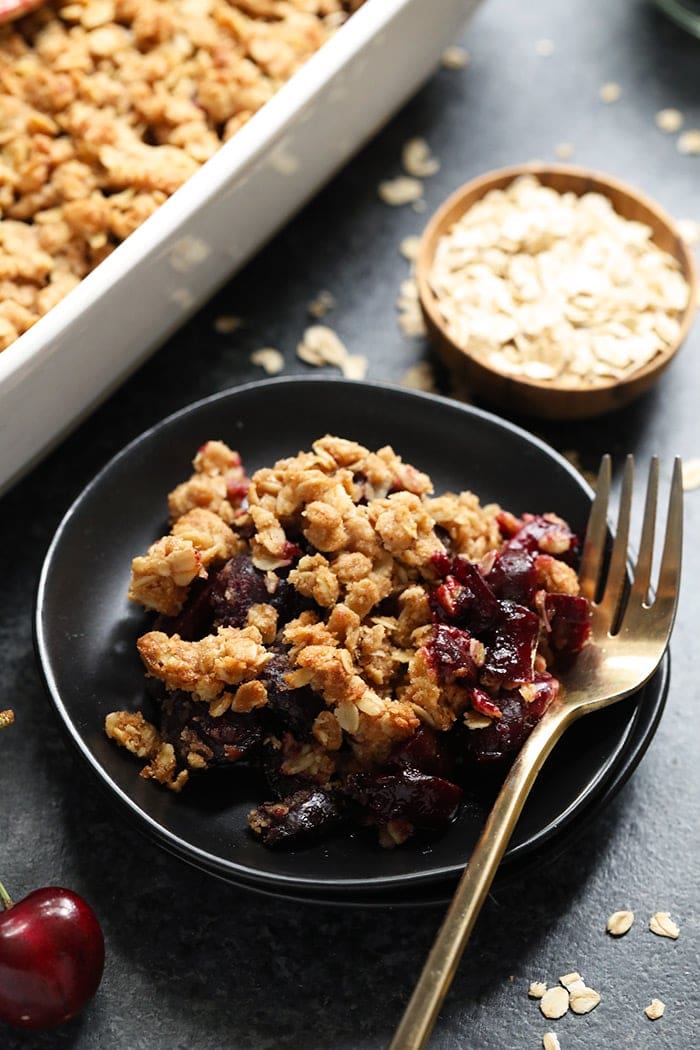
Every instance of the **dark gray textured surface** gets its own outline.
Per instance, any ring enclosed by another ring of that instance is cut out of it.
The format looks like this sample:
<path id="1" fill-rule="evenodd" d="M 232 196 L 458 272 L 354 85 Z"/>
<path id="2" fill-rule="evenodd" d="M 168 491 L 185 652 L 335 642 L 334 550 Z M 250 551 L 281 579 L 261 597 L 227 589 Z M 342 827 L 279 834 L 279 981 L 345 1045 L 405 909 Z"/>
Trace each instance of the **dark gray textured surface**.
<path id="1" fill-rule="evenodd" d="M 284 349 L 289 373 L 307 370 L 292 354 L 306 320 L 305 305 L 324 287 L 339 300 L 330 320 L 353 351 L 368 354 L 371 378 L 398 380 L 410 363 L 430 354 L 426 345 L 402 340 L 396 328 L 393 300 L 406 267 L 396 251 L 401 236 L 420 231 L 422 219 L 409 209 L 389 210 L 376 199 L 376 182 L 398 171 L 399 148 L 408 136 L 425 134 L 444 165 L 426 187 L 429 209 L 466 178 L 499 165 L 552 155 L 557 142 L 572 142 L 579 161 L 635 182 L 679 217 L 700 218 L 700 158 L 682 157 L 653 124 L 656 110 L 675 105 L 686 114 L 686 126 L 700 126 L 700 47 L 642 2 L 488 0 L 464 38 L 474 60 L 463 72 L 441 71 L 362 155 L 240 275 L 79 430 L 1 502 L 0 706 L 15 706 L 19 723 L 0 737 L 0 876 L 17 898 L 47 882 L 69 885 L 90 899 L 104 924 L 109 956 L 101 991 L 83 1017 L 59 1031 L 42 1035 L 15 1034 L 0 1026 L 0 1048 L 114 1049 L 375 1050 L 386 1044 L 440 919 L 440 911 L 344 911 L 269 900 L 206 879 L 139 838 L 95 791 L 69 753 L 43 694 L 31 641 L 32 598 L 44 552 L 63 512 L 95 471 L 131 437 L 188 401 L 257 376 L 247 357 L 259 345 Z M 438 1050 L 524 1050 L 538 1047 L 547 1028 L 558 1031 L 563 1050 L 615 1047 L 692 1049 L 698 1035 L 698 784 L 697 589 L 699 581 L 700 490 L 687 494 L 685 584 L 674 641 L 671 691 L 665 716 L 644 762 L 619 797 L 564 857 L 488 901 L 430 1044 Z M 590 467 L 604 450 L 648 454 L 700 456 L 698 404 L 700 333 L 698 326 L 658 389 L 638 404 L 603 422 L 538 428 L 559 449 L 577 449 Z M 554 980 L 576 968 L 600 991 L 604 1001 L 592 1015 L 546 1023 L 525 993 L 530 979 Z M 677 943 L 653 937 L 645 925 L 655 910 L 670 910 L 683 928 Z M 633 931 L 616 943 L 603 934 L 608 913 L 628 906 L 638 914 Z M 215 335 L 211 321 L 223 313 L 242 314 L 247 325 L 232 336 Z M 621 83 L 623 98 L 611 107 L 598 102 L 598 87 L 609 79 Z M 641 1012 L 654 995 L 667 1004 L 665 1017 L 652 1025 Z M 534 44 L 544 36 L 556 43 L 551 58 L 537 57 Z"/>

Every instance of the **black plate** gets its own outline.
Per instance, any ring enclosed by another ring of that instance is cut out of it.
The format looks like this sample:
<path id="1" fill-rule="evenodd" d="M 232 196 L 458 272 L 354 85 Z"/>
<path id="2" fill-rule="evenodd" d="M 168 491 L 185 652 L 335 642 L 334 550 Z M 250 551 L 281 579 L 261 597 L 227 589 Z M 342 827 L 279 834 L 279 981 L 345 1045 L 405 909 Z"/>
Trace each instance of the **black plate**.
<path id="1" fill-rule="evenodd" d="M 242 770 L 210 775 L 178 797 L 138 777 L 139 763 L 104 737 L 103 718 L 110 710 L 144 706 L 144 678 L 134 641 L 149 625 L 144 613 L 126 600 L 131 558 L 165 531 L 167 492 L 187 476 L 194 452 L 206 439 L 221 439 L 240 451 L 249 472 L 305 447 L 328 431 L 376 448 L 389 442 L 402 457 L 431 475 L 437 492 L 470 488 L 485 502 L 496 501 L 516 513 L 556 510 L 578 531 L 584 528 L 592 492 L 564 459 L 528 433 L 494 416 L 438 397 L 369 383 L 293 378 L 251 384 L 197 403 L 162 422 L 129 445 L 101 471 L 68 511 L 47 554 L 38 590 L 36 618 L 37 649 L 51 698 L 72 740 L 101 782 L 145 833 L 167 849 L 208 872 L 248 887 L 305 898 L 366 900 L 437 889 L 464 867 L 484 818 L 484 806 L 470 803 L 444 834 L 430 842 L 415 842 L 402 849 L 384 851 L 359 832 L 292 855 L 269 852 L 247 834 L 246 814 L 260 800 L 260 784 Z M 648 707 L 656 705 L 658 712 L 648 723 L 643 746 L 653 734 L 665 693 L 651 685 L 631 700 L 583 720 L 568 731 L 540 775 L 513 836 L 503 865 L 520 864 L 557 838 L 602 797 L 635 747 L 634 730 Z"/>

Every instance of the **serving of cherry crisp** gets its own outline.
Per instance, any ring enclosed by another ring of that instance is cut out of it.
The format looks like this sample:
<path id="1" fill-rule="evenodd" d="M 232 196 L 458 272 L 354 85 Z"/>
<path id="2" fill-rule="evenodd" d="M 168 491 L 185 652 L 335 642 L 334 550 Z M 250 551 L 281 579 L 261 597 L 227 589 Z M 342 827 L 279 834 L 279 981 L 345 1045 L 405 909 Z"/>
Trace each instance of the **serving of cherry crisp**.
<path id="1" fill-rule="evenodd" d="M 471 492 L 435 494 L 429 477 L 401 459 L 389 445 L 374 452 L 353 441 L 327 435 L 306 450 L 247 476 L 240 456 L 221 441 L 207 441 L 194 456 L 194 473 L 168 496 L 171 530 L 133 561 L 129 597 L 157 615 L 151 629 L 137 640 L 158 717 L 148 721 L 141 712 L 117 711 L 106 716 L 106 734 L 147 763 L 140 773 L 176 792 L 211 769 L 231 767 L 231 799 L 237 794 L 235 767 L 252 765 L 264 776 L 265 798 L 248 816 L 251 831 L 266 847 L 295 849 L 333 832 L 373 828 L 382 847 L 399 846 L 416 833 L 437 832 L 454 818 L 464 793 L 490 770 L 506 768 L 560 689 L 555 668 L 586 645 L 590 631 L 588 602 L 580 595 L 576 570 L 580 540 L 554 513 L 514 515 L 494 504 L 483 506 Z"/>

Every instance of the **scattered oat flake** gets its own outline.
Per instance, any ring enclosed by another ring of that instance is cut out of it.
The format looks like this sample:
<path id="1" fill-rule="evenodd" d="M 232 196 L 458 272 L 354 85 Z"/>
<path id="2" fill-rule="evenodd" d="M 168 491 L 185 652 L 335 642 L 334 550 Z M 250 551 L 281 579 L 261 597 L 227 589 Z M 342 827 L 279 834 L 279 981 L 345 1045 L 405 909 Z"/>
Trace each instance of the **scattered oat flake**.
<path id="1" fill-rule="evenodd" d="M 700 129 L 690 129 L 679 136 L 676 143 L 678 152 L 685 155 L 700 155 Z"/>
<path id="2" fill-rule="evenodd" d="M 404 336 L 408 338 L 421 338 L 427 336 L 427 328 L 422 314 L 419 308 L 414 308 L 400 312 L 398 320 L 401 331 Z"/>
<path id="3" fill-rule="evenodd" d="M 682 486 L 685 492 L 695 489 L 700 488 L 700 458 L 693 458 L 682 463 Z"/>
<path id="4" fill-rule="evenodd" d="M 328 290 L 321 290 L 308 307 L 308 313 L 313 317 L 317 319 L 321 319 L 336 306 L 336 302 L 335 297 Z"/>
<path id="5" fill-rule="evenodd" d="M 426 201 L 422 198 L 413 202 L 412 207 L 413 211 L 418 214 L 421 214 L 425 212 L 427 207 Z"/>
<path id="6" fill-rule="evenodd" d="M 405 143 L 402 150 L 402 164 L 408 175 L 422 180 L 437 173 L 440 168 L 440 162 L 432 153 L 428 144 L 424 138 L 414 137 Z"/>
<path id="7" fill-rule="evenodd" d="M 566 142 L 561 142 L 555 146 L 554 151 L 555 154 L 558 158 L 563 160 L 571 158 L 574 154 L 575 150 L 573 144 Z"/>
<path id="8" fill-rule="evenodd" d="M 475 730 L 487 728 L 491 725 L 493 720 L 489 717 L 477 712 L 470 710 L 464 712 L 463 718 L 464 722 L 468 729 Z"/>
<path id="9" fill-rule="evenodd" d="M 453 45 L 446 48 L 443 52 L 441 58 L 441 64 L 445 69 L 455 70 L 464 68 L 469 64 L 471 57 L 467 50 L 457 45 Z"/>
<path id="10" fill-rule="evenodd" d="M 543 1037 L 543 1050 L 561 1050 L 561 1046 L 556 1033 L 551 1031 L 545 1033 Z"/>
<path id="11" fill-rule="evenodd" d="M 657 912 L 649 919 L 649 929 L 658 936 L 666 937 L 674 940 L 678 938 L 681 930 L 671 918 L 669 912 Z"/>
<path id="12" fill-rule="evenodd" d="M 13 709 L 8 709 L 0 711 L 0 729 L 7 727 L 13 724 L 15 718 Z"/>
<path id="13" fill-rule="evenodd" d="M 399 248 L 400 254 L 409 261 L 414 261 L 417 257 L 421 240 L 420 236 L 415 235 L 411 235 L 402 239 Z"/>
<path id="14" fill-rule="evenodd" d="M 304 333 L 302 341 L 297 348 L 297 355 L 307 363 L 318 365 L 330 364 L 340 367 L 348 355 L 347 349 L 334 331 L 329 327 L 322 325 L 315 325 L 307 328 Z"/>
<path id="15" fill-rule="evenodd" d="M 214 320 L 214 328 L 217 333 L 222 334 L 228 334 L 236 330 L 241 326 L 242 322 L 240 317 L 232 315 L 221 315 Z"/>
<path id="16" fill-rule="evenodd" d="M 284 367 L 284 358 L 280 351 L 274 348 L 266 347 L 251 352 L 250 361 L 254 364 L 262 367 L 267 374 L 272 375 L 278 374 Z"/>
<path id="17" fill-rule="evenodd" d="M 571 1011 L 578 1015 L 583 1015 L 589 1013 L 599 1005 L 601 998 L 598 992 L 585 986 L 582 988 L 576 988 L 570 991 L 569 996 L 569 1004 Z"/>
<path id="18" fill-rule="evenodd" d="M 368 359 L 363 355 L 348 355 L 340 365 L 341 371 L 346 379 L 363 380 L 367 374 L 368 364 Z"/>
<path id="19" fill-rule="evenodd" d="M 586 987 L 581 976 L 578 972 L 571 972 L 559 978 L 560 983 L 569 991 L 577 987 Z"/>
<path id="20" fill-rule="evenodd" d="M 378 187 L 378 193 L 381 200 L 391 206 L 400 206 L 416 202 L 422 198 L 423 190 L 423 184 L 419 179 L 409 176 L 399 176 L 393 179 L 382 181 Z"/>
<path id="21" fill-rule="evenodd" d="M 400 385 L 406 388 L 420 390 L 426 392 L 437 392 L 437 385 L 432 365 L 426 361 L 422 361 L 410 367 L 403 375 L 400 381 Z"/>
<path id="22" fill-rule="evenodd" d="M 622 910 L 614 913 L 607 919 L 606 929 L 608 933 L 615 937 L 620 937 L 627 933 L 633 925 L 634 919 L 634 912 L 627 910 Z"/>
<path id="23" fill-rule="evenodd" d="M 674 108 L 666 108 L 657 112 L 655 119 L 656 126 L 662 131 L 668 133 L 673 133 L 679 131 L 683 124 L 684 120 L 683 114 L 678 110 Z"/>
<path id="24" fill-rule="evenodd" d="M 665 1010 L 665 1005 L 661 1000 L 654 998 L 649 1005 L 645 1008 L 644 1012 L 649 1019 L 653 1021 L 662 1017 Z"/>
<path id="25" fill-rule="evenodd" d="M 622 93 L 620 85 L 615 82 L 608 82 L 603 84 L 599 90 L 599 97 L 602 102 L 608 104 L 613 103 L 619 100 Z"/>
<path id="26" fill-rule="evenodd" d="M 528 997 L 535 999 L 541 999 L 547 990 L 547 986 L 546 982 L 538 981 L 534 981 L 530 983 L 528 990 Z"/>
<path id="27" fill-rule="evenodd" d="M 559 1019 L 569 1010 L 569 994 L 566 989 L 560 986 L 555 986 L 547 990 L 542 997 L 540 1001 L 540 1009 L 543 1015 L 549 1019 Z"/>
<path id="28" fill-rule="evenodd" d="M 535 52 L 541 57 L 549 57 L 553 54 L 555 47 L 554 43 L 551 39 L 545 38 L 540 38 L 535 43 Z"/>
<path id="29" fill-rule="evenodd" d="M 680 235 L 685 244 L 690 247 L 694 247 L 700 244 L 700 222 L 693 219 L 681 219 L 676 222 L 677 229 Z"/>

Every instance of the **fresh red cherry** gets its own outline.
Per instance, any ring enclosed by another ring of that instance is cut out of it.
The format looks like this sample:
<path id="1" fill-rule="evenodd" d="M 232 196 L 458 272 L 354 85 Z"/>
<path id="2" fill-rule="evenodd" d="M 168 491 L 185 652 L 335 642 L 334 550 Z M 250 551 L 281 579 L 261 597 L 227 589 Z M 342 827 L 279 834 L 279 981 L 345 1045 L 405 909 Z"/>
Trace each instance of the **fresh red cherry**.
<path id="1" fill-rule="evenodd" d="M 72 891 L 56 887 L 39 888 L 14 905 L 0 882 L 0 896 L 4 909 L 0 914 L 0 1020 L 17 1027 L 37 1029 L 54 1027 L 76 1016 L 97 991 L 104 967 L 104 938 L 97 918 L 87 903 Z"/>

